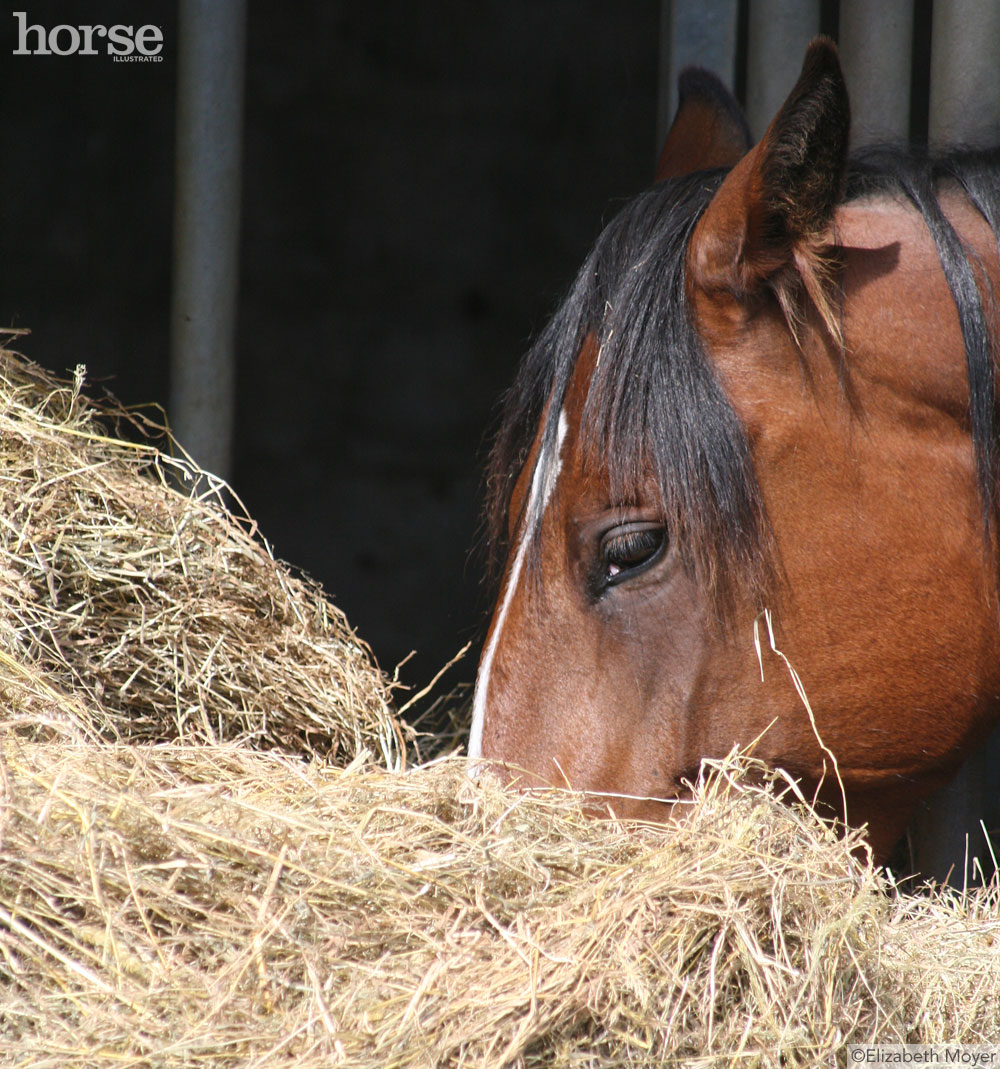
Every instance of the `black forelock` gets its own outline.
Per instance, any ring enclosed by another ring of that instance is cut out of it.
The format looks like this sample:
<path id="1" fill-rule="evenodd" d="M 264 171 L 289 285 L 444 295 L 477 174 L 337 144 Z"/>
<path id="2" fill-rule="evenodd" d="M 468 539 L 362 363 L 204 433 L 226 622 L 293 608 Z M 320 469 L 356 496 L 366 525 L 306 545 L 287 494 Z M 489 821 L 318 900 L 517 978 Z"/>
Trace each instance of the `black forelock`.
<path id="1" fill-rule="evenodd" d="M 541 451 L 554 448 L 557 418 L 583 344 L 590 334 L 600 351 L 581 421 L 580 436 L 606 463 L 610 501 L 623 504 L 638 499 L 648 472 L 653 472 L 672 539 L 677 538 L 686 562 L 724 597 L 739 589 L 757 592 L 769 570 L 764 512 L 744 431 L 703 352 L 688 309 L 685 286 L 685 257 L 690 232 L 725 176 L 721 169 L 668 180 L 635 198 L 605 228 L 558 311 L 528 353 L 505 403 L 504 416 L 489 465 L 487 517 L 490 545 L 499 566 L 506 551 L 507 518 L 513 488 L 542 420 Z"/>

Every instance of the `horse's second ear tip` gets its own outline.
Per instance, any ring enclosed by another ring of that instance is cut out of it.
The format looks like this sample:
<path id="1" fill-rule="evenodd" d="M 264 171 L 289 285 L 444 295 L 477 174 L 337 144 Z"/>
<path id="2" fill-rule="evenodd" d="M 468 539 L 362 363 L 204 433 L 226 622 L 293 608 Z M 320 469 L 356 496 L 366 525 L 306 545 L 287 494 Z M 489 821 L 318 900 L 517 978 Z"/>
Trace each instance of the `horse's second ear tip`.
<path id="1" fill-rule="evenodd" d="M 818 34 L 812 38 L 807 46 L 807 54 L 814 52 L 832 58 L 838 58 L 839 54 L 838 47 L 835 41 L 827 35 L 823 34 Z"/>
<path id="2" fill-rule="evenodd" d="M 700 66 L 691 65 L 683 68 L 678 76 L 678 99 L 681 104 L 689 95 L 714 96 L 729 93 L 720 78 L 712 71 Z"/>
<path id="3" fill-rule="evenodd" d="M 803 70 L 817 68 L 831 72 L 835 72 L 842 77 L 838 46 L 831 38 L 825 35 L 817 35 L 808 44 L 803 64 Z"/>

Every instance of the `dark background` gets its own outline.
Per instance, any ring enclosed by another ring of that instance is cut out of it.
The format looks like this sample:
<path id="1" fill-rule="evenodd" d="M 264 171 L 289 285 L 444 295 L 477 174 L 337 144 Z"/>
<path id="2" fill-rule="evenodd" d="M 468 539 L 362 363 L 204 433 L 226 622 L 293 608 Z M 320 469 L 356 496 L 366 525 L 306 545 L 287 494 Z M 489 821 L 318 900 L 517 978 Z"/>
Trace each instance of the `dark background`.
<path id="1" fill-rule="evenodd" d="M 498 399 L 523 351 L 569 282 L 615 202 L 649 184 L 654 157 L 659 2 L 610 4 L 593 0 L 346 4 L 315 0 L 294 5 L 252 3 L 248 23 L 235 467 L 231 482 L 279 556 L 320 580 L 388 670 L 416 649 L 403 677 L 423 683 L 468 639 L 481 639 L 489 607 L 476 542 L 483 458 Z M 31 328 L 19 350 L 56 373 L 86 363 L 93 390 L 107 387 L 126 403 L 167 402 L 177 22 L 174 2 L 24 2 L 0 14 L 3 257 L 0 261 L 0 324 Z M 16 56 L 14 10 L 26 10 L 29 23 L 154 23 L 164 33 L 163 63 L 122 64 L 101 56 Z M 474 676 L 474 651 L 453 678 Z"/>

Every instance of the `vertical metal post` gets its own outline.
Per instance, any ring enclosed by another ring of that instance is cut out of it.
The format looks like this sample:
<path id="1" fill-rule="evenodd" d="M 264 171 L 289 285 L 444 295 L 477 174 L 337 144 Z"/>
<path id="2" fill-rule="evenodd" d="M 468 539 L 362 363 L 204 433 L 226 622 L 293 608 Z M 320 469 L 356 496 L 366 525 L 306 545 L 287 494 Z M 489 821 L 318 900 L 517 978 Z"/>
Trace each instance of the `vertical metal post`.
<path id="1" fill-rule="evenodd" d="M 677 80 L 680 72 L 685 66 L 696 65 L 711 70 L 732 90 L 734 86 L 737 34 L 738 0 L 661 0 L 660 53 L 657 120 L 657 153 L 662 145 L 677 109 Z"/>
<path id="2" fill-rule="evenodd" d="M 747 118 L 753 137 L 759 139 L 777 112 L 795 83 L 801 68 L 807 44 L 820 31 L 820 0 L 751 0 L 747 48 Z"/>
<path id="3" fill-rule="evenodd" d="M 181 0 L 179 7 L 180 34 L 175 174 L 174 269 L 171 321 L 171 381 L 170 416 L 175 437 L 201 467 L 225 478 L 229 475 L 234 414 L 235 357 L 234 346 L 238 270 L 246 0 Z"/>
<path id="4" fill-rule="evenodd" d="M 929 136 L 931 144 L 960 143 L 983 146 L 1000 143 L 1000 5 L 994 0 L 950 0 L 933 4 Z"/>
<path id="5" fill-rule="evenodd" d="M 909 133 L 911 64 L 913 32 L 913 0 L 881 0 L 876 5 L 869 0 L 841 0 L 839 20 L 839 42 L 840 54 L 851 102 L 852 118 L 852 147 L 881 142 L 906 144 Z"/>

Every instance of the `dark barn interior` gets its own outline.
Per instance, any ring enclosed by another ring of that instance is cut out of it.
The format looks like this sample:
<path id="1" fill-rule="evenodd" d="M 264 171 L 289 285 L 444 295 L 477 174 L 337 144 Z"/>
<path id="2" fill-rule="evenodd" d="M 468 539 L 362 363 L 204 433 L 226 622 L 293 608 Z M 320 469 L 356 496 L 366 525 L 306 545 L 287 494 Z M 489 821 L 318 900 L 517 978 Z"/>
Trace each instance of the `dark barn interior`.
<path id="1" fill-rule="evenodd" d="M 497 401 L 524 349 L 570 280 L 615 201 L 647 185 L 655 156 L 658 2 L 611 5 L 590 1 L 365 5 L 315 0 L 297 6 L 251 5 L 248 18 L 234 487 L 278 555 L 320 580 L 388 670 L 415 649 L 402 677 L 422 684 L 468 640 L 481 637 L 489 605 L 475 548 L 483 457 Z M 57 373 L 85 363 L 92 390 L 109 389 L 127 404 L 167 404 L 177 18 L 173 2 L 105 0 L 86 7 L 86 22 L 154 23 L 163 33 L 162 62 L 129 65 L 98 55 L 13 56 L 17 29 L 9 11 L 0 26 L 6 74 L 0 119 L 5 155 L 1 182 L 6 254 L 0 264 L 0 325 L 31 328 L 19 350 Z M 84 21 L 80 4 L 52 0 L 27 10 L 28 20 L 49 26 Z M 455 681 L 474 676 L 474 652 L 452 673 Z"/>

